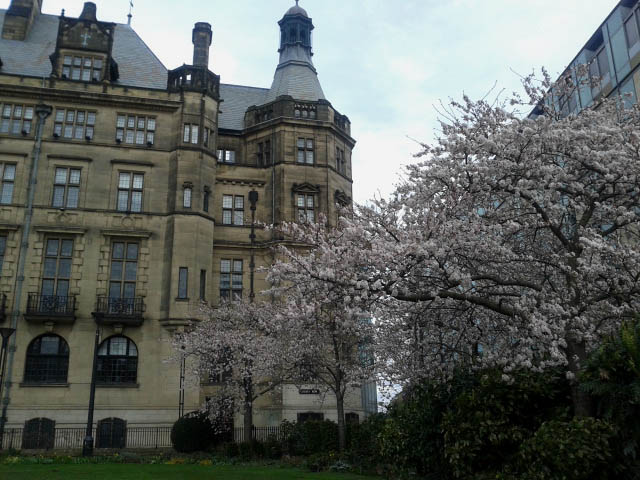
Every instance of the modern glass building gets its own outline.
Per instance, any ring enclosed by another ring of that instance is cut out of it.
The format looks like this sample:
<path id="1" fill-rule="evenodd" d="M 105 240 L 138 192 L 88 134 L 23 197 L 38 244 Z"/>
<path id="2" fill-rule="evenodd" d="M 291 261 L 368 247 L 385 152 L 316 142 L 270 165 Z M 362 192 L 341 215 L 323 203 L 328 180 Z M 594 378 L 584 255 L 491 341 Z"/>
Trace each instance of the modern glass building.
<path id="1" fill-rule="evenodd" d="M 557 108 L 565 115 L 577 112 L 589 106 L 596 100 L 603 97 L 619 96 L 626 103 L 636 103 L 640 95 L 640 0 L 621 0 L 576 56 L 570 63 L 562 77 L 573 80 L 574 89 L 553 96 Z M 576 77 L 579 65 L 589 65 L 589 78 L 595 81 L 586 82 Z M 542 113 L 540 108 L 533 111 L 534 115 Z"/>

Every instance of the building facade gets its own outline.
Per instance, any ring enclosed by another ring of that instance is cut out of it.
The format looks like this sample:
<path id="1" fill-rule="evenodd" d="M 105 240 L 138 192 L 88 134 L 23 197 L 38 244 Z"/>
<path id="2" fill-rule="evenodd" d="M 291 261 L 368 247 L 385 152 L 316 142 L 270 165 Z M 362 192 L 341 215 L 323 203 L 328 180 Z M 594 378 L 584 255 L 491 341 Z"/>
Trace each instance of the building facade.
<path id="1" fill-rule="evenodd" d="M 78 17 L 43 15 L 40 0 L 12 0 L 9 9 L 0 12 L 0 165 L 2 180 L 0 196 L 0 290 L 3 309 L 0 326 L 17 328 L 8 350 L 2 403 L 7 426 L 42 428 L 43 418 L 59 427 L 86 423 L 95 341 L 98 336 L 95 422 L 121 420 L 128 425 L 172 425 L 181 409 L 187 412 L 198 408 L 214 385 L 181 387 L 179 366 L 165 361 L 171 354 L 170 337 L 198 318 L 200 301 L 215 305 L 222 300 L 249 295 L 251 253 L 259 266 L 270 264 L 274 233 L 259 229 L 251 247 L 249 191 L 257 191 L 256 222 L 313 221 L 323 212 L 333 222 L 339 205 L 351 202 L 351 153 L 356 141 L 350 136 L 350 122 L 326 99 L 311 58 L 313 21 L 300 6 L 293 6 L 280 21 L 279 59 L 271 89 L 221 84 L 219 76 L 209 70 L 210 24 L 197 22 L 193 31 L 193 63 L 168 71 L 129 25 L 98 20 L 96 5 L 88 1 Z M 261 400 L 255 409 L 255 425 L 275 425 L 284 419 L 294 420 L 311 413 L 335 419 L 332 401 L 319 395 L 305 395 L 292 386 Z M 375 407 L 375 387 L 352 392 L 346 411 L 361 418 Z M 264 276 L 255 274 L 255 291 L 266 288 Z"/>
<path id="2" fill-rule="evenodd" d="M 636 103 L 640 97 L 640 0 L 621 0 L 568 66 L 562 77 L 571 79 L 575 87 L 569 91 L 565 89 L 552 97 L 556 103 L 555 108 L 564 115 L 575 113 L 590 106 L 600 98 L 617 96 L 628 105 Z M 580 65 L 588 65 L 588 74 L 590 78 L 577 78 Z M 542 108 L 537 108 L 532 114 L 537 115 L 542 113 Z"/>

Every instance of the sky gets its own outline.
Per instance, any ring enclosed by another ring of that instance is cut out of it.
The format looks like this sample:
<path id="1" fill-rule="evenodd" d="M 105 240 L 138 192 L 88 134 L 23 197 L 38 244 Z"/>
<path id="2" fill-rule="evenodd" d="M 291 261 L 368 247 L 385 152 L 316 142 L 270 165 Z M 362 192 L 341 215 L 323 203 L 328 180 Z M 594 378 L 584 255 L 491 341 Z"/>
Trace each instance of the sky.
<path id="1" fill-rule="evenodd" d="M 610 0 L 300 0 L 300 6 L 306 9 L 314 23 L 314 62 L 326 97 L 337 110 L 351 118 L 353 136 L 357 142 L 352 158 L 354 200 L 361 204 L 374 197 L 388 197 L 402 177 L 404 165 L 417 160 L 412 156 L 421 150 L 418 142 L 430 143 L 437 136 L 438 122 L 437 105 L 451 98 L 458 99 L 465 93 L 473 98 L 482 98 L 496 85 L 494 91 L 520 91 L 520 76 L 545 66 L 553 76 L 562 72 L 618 2 Z M 214 29 L 209 68 L 220 76 L 221 82 L 270 88 L 278 58 L 279 27 L 277 23 L 295 0 L 134 0 L 132 26 L 165 65 L 169 69 L 192 61 L 191 31 L 195 22 L 208 21 Z M 99 20 L 126 23 L 130 0 L 95 0 Z M 59 15 L 64 7 L 68 16 L 80 16 L 83 0 L 43 0 L 43 12 Z M 0 8 L 7 8 L 10 0 L 0 0 Z"/>

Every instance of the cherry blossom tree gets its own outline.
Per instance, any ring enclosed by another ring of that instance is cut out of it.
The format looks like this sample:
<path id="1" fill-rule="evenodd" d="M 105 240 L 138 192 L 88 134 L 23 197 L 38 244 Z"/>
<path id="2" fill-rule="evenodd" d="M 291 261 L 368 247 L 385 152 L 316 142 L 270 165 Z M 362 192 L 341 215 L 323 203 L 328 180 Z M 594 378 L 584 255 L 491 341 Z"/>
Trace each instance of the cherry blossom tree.
<path id="1" fill-rule="evenodd" d="M 284 379 L 288 378 L 293 362 L 287 352 L 290 345 L 289 334 L 284 325 L 272 321 L 273 313 L 268 303 L 226 302 L 215 308 L 202 305 L 205 320 L 196 322 L 184 333 L 175 335 L 172 341 L 176 358 L 185 357 L 191 366 L 189 370 L 191 382 L 204 382 L 216 384 L 215 392 L 206 407 L 212 419 L 238 412 L 243 412 L 245 440 L 251 439 L 250 433 L 253 429 L 253 404 L 260 397 L 278 388 Z"/>

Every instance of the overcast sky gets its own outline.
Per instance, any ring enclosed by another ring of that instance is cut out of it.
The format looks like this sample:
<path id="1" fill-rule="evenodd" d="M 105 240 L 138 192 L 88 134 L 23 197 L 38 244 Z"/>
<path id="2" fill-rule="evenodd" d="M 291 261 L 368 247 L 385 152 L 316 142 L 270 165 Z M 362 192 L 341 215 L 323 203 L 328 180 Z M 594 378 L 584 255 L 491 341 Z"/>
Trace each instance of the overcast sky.
<path id="1" fill-rule="evenodd" d="M 354 199 L 361 203 L 375 195 L 388 196 L 400 177 L 402 166 L 414 160 L 412 154 L 420 150 L 414 139 L 429 143 L 433 138 L 438 124 L 434 107 L 440 99 L 459 98 L 464 92 L 475 98 L 484 96 L 496 82 L 508 92 L 519 89 L 519 78 L 513 71 L 524 74 L 545 65 L 552 74 L 560 74 L 616 4 L 616 0 L 302 0 L 299 5 L 307 10 L 314 23 L 314 60 L 325 95 L 337 110 L 349 116 L 357 144 L 353 154 Z M 226 83 L 270 87 L 277 60 L 279 31 L 277 23 L 295 0 L 134 0 L 133 27 L 169 69 L 192 61 L 191 29 L 196 21 L 207 21 L 214 27 L 210 67 Z M 125 23 L 130 0 L 96 0 L 99 20 Z M 43 12 L 58 15 L 64 7 L 68 16 L 78 16 L 82 10 L 83 0 L 44 0 Z M 0 7 L 7 8 L 10 0 L 0 0 Z"/>

